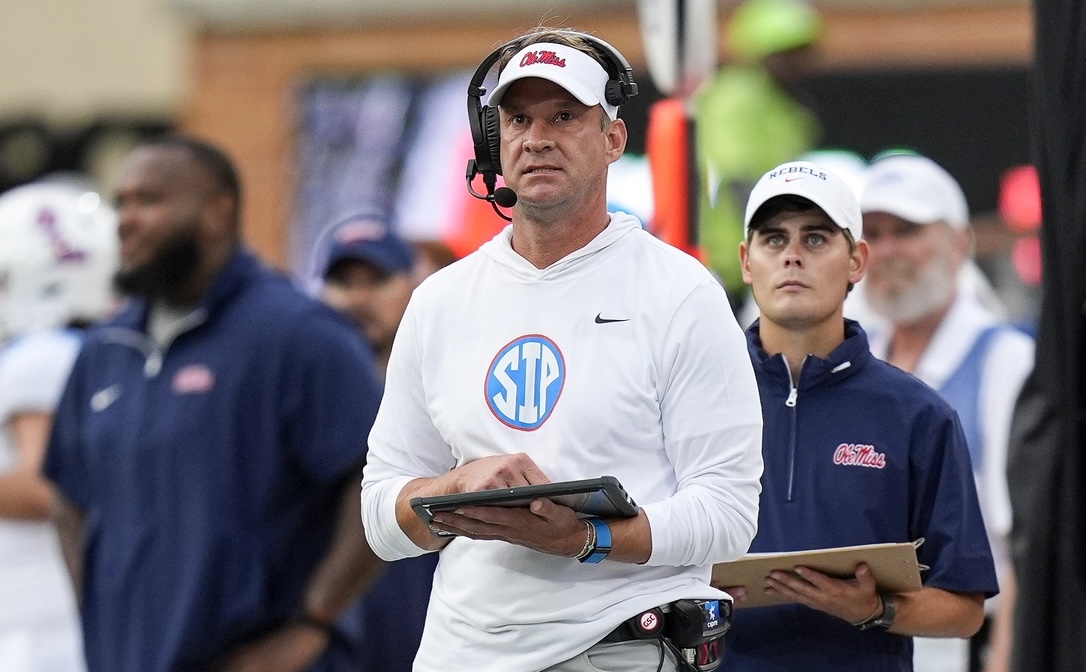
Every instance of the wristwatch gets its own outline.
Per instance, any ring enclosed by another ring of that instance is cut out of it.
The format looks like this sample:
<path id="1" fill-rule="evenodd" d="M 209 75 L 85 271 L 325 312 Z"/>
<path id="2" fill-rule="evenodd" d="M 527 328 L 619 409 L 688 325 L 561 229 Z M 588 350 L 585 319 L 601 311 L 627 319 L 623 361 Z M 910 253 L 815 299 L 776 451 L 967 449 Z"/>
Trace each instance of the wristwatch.
<path id="1" fill-rule="evenodd" d="M 896 615 L 896 604 L 892 596 L 887 594 L 879 593 L 879 597 L 883 607 L 881 615 L 855 625 L 861 630 L 865 630 L 876 627 L 887 630 L 892 626 Z"/>
<path id="2" fill-rule="evenodd" d="M 583 556 L 578 558 L 581 563 L 590 564 L 597 564 L 603 561 L 611 551 L 612 537 L 609 527 L 606 522 L 598 518 L 587 518 L 587 522 L 593 527 L 594 533 L 586 552 Z"/>

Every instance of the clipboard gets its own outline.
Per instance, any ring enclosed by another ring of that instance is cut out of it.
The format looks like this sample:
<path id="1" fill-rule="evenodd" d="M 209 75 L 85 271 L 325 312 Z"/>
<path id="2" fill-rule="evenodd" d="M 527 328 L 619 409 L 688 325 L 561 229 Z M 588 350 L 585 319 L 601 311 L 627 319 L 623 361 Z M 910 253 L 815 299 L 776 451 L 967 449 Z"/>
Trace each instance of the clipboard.
<path id="1" fill-rule="evenodd" d="M 534 499 L 545 498 L 573 509 L 585 517 L 634 517 L 638 515 L 639 508 L 615 476 L 604 476 L 598 478 L 468 492 L 426 497 L 415 497 L 410 502 L 414 512 L 429 526 L 434 512 L 453 510 L 462 506 L 488 506 L 527 507 Z"/>
<path id="2" fill-rule="evenodd" d="M 917 562 L 916 550 L 924 541 L 920 539 L 914 542 L 887 543 L 780 553 L 751 553 L 736 561 L 714 564 L 712 571 L 711 585 L 722 588 L 744 585 L 748 591 L 746 599 L 733 605 L 737 609 L 788 603 L 784 597 L 764 592 L 765 578 L 773 570 L 793 572 L 796 566 L 808 567 L 831 576 L 850 577 L 854 575 L 855 567 L 862 562 L 867 563 L 880 591 L 896 593 L 919 590 L 922 586 L 920 572 L 929 568 Z"/>

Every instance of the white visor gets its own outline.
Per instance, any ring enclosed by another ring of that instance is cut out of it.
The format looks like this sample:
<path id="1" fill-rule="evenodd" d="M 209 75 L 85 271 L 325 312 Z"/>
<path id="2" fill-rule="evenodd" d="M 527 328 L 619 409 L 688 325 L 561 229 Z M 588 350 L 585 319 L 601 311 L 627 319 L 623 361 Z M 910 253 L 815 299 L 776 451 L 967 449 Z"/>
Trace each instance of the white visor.
<path id="1" fill-rule="evenodd" d="M 618 108 L 606 101 L 605 91 L 609 76 L 604 67 L 585 52 L 568 46 L 551 43 L 533 43 L 520 50 L 508 63 L 500 74 L 498 84 L 488 99 L 489 106 L 498 106 L 510 85 L 520 79 L 534 77 L 548 80 L 562 87 L 582 103 L 588 106 L 602 105 L 610 120 L 616 119 Z"/>

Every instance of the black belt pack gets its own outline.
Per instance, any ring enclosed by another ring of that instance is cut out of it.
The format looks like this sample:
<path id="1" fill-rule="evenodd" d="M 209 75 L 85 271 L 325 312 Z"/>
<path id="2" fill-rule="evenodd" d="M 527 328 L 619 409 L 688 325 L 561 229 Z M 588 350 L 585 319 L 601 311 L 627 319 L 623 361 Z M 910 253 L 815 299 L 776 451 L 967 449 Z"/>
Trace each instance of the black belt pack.
<path id="1" fill-rule="evenodd" d="M 696 672 L 712 672 L 718 668 L 722 659 L 724 634 L 730 627 L 732 620 L 732 604 L 729 600 L 681 600 L 642 612 L 626 620 L 600 641 L 604 643 L 622 642 L 660 638 L 675 650 L 681 661 L 687 668 Z"/>

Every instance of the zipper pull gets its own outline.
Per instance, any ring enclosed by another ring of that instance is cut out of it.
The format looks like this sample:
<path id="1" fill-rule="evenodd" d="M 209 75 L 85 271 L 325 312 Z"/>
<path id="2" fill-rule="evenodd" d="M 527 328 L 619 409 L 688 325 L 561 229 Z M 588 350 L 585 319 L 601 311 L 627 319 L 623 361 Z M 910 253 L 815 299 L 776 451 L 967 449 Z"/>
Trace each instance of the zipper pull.
<path id="1" fill-rule="evenodd" d="M 798 389 L 796 387 L 792 387 L 790 391 L 789 395 L 785 403 L 787 407 L 795 407 L 797 402 L 798 393 Z"/>
<path id="2" fill-rule="evenodd" d="M 156 348 L 147 359 L 144 366 L 144 374 L 146 378 L 154 378 L 160 373 L 163 363 L 163 356 L 162 351 Z"/>

